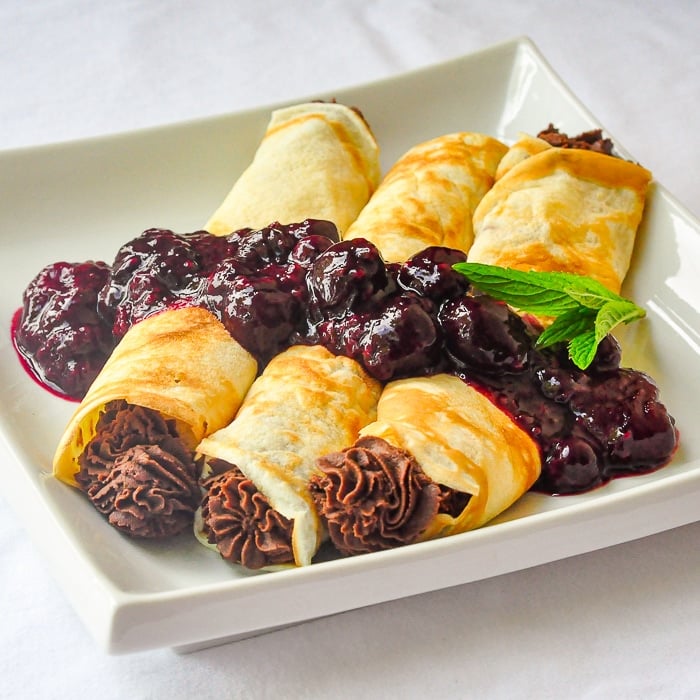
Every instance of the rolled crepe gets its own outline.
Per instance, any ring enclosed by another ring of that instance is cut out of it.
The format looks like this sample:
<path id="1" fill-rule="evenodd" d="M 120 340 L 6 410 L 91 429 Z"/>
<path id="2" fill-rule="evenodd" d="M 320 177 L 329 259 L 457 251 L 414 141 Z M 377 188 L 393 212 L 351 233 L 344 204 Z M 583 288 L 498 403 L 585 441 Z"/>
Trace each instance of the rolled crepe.
<path id="1" fill-rule="evenodd" d="M 253 384 L 235 419 L 228 426 L 204 439 L 197 449 L 206 459 L 204 478 L 210 493 L 204 500 L 197 538 L 217 545 L 224 558 L 254 568 L 282 564 L 306 565 L 310 563 L 322 540 L 322 530 L 308 490 L 308 482 L 320 456 L 350 443 L 356 439 L 360 429 L 375 418 L 380 384 L 368 376 L 357 362 L 346 357 L 334 355 L 321 346 L 294 346 L 275 357 Z M 273 546 L 275 520 L 291 524 L 291 553 L 285 561 L 267 561 L 261 547 Z M 241 472 L 247 481 L 239 490 L 240 480 L 231 487 L 220 483 L 214 487 L 221 492 L 216 511 L 211 502 L 211 483 L 229 479 L 231 469 Z M 247 507 L 253 518 L 246 516 Z"/>
<path id="2" fill-rule="evenodd" d="M 354 554 L 463 532 L 482 526 L 512 504 L 533 485 L 541 470 L 540 452 L 534 441 L 507 415 L 476 389 L 454 375 L 440 374 L 435 376 L 397 380 L 385 386 L 377 407 L 377 420 L 361 430 L 359 442 L 342 453 L 328 456 L 320 461 L 324 477 L 314 477 L 312 488 L 334 544 L 344 554 Z"/>
<path id="3" fill-rule="evenodd" d="M 229 423 L 235 414 L 256 375 L 257 364 L 253 357 L 238 344 L 212 314 L 200 308 L 180 308 L 161 312 L 132 326 L 117 346 L 74 413 L 57 447 L 53 462 L 54 475 L 69 485 L 78 486 L 75 477 L 80 470 L 80 455 L 95 436 L 99 419 L 110 402 L 122 401 L 154 411 L 175 423 L 178 435 L 189 449 L 193 449 L 205 436 Z"/>
<path id="4" fill-rule="evenodd" d="M 313 102 L 296 105 L 274 111 L 265 133 L 252 162 L 235 183 L 225 199 L 206 224 L 205 229 L 216 235 L 226 235 L 235 230 L 247 227 L 260 228 L 275 222 L 285 224 L 311 219 L 331 220 L 342 234 L 356 217 L 378 185 L 380 177 L 379 150 L 369 126 L 357 111 L 344 105 L 335 103 Z"/>
<path id="5" fill-rule="evenodd" d="M 495 175 L 495 180 L 500 180 L 509 170 L 522 161 L 532 156 L 547 150 L 552 147 L 547 141 L 527 134 L 520 134 L 519 138 L 508 150 L 499 163 Z"/>
<path id="6" fill-rule="evenodd" d="M 492 185 L 499 161 L 508 150 L 506 146 L 496 139 L 477 133 L 462 132 L 445 135 L 414 146 L 397 161 L 384 178 L 376 192 L 343 237 L 347 239 L 364 238 L 375 244 L 387 262 L 402 262 L 428 246 L 444 246 L 468 252 L 473 240 L 472 219 L 476 206 Z"/>
<path id="7" fill-rule="evenodd" d="M 639 165 L 608 155 L 586 150 L 552 147 L 543 140 L 525 137 L 504 156 L 496 183 L 480 202 L 474 214 L 474 241 L 467 260 L 523 270 L 561 271 L 593 277 L 617 294 L 628 270 L 638 227 L 642 217 L 651 174 Z"/>

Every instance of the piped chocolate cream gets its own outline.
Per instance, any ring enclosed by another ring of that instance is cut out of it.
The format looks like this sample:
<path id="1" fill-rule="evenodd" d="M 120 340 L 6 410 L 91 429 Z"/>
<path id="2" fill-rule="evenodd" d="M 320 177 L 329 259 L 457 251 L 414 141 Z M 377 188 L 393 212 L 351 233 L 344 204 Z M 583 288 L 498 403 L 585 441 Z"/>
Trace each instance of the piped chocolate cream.
<path id="1" fill-rule="evenodd" d="M 209 464 L 214 474 L 203 483 L 206 493 L 202 502 L 202 517 L 204 533 L 209 544 L 215 544 L 222 557 L 229 561 L 241 564 L 250 569 L 258 569 L 268 566 L 293 563 L 294 559 L 292 543 L 293 522 L 271 507 L 267 498 L 258 490 L 253 481 L 245 476 L 237 467 L 222 460 L 213 459 Z"/>
<path id="2" fill-rule="evenodd" d="M 98 510 L 106 517 L 110 524 L 134 537 L 159 538 L 177 534 L 191 525 L 200 497 L 197 479 L 198 469 L 192 454 L 178 434 L 174 420 L 167 420 L 156 411 L 119 400 L 108 403 L 97 424 L 95 436 L 89 442 L 79 458 L 80 471 L 76 475 L 76 481 Z"/>
<path id="3" fill-rule="evenodd" d="M 409 452 L 393 446 L 383 439 L 370 436 L 360 438 L 352 447 L 325 456 L 318 462 L 322 473 L 312 476 L 310 489 L 319 513 L 326 523 L 330 539 L 337 550 L 345 556 L 387 549 L 417 541 L 436 515 L 443 511 L 455 516 L 464 509 L 470 497 L 431 481 Z"/>

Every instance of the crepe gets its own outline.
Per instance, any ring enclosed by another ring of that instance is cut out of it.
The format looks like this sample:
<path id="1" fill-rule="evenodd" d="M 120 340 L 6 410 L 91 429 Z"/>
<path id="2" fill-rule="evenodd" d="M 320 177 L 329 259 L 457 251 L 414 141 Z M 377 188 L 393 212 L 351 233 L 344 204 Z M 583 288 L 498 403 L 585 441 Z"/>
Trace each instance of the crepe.
<path id="1" fill-rule="evenodd" d="M 527 270 L 560 271 L 589 276 L 618 294 L 629 267 L 637 231 L 642 217 L 651 174 L 643 167 L 616 157 L 587 150 L 554 147 L 539 139 L 524 137 L 503 158 L 497 181 L 476 208 L 473 220 L 475 240 L 467 256 L 469 261 Z"/>
<path id="2" fill-rule="evenodd" d="M 235 183 L 223 202 L 210 218 L 204 229 L 216 235 L 225 235 L 242 228 L 261 228 L 273 222 L 284 224 L 299 222 L 308 219 L 321 219 L 333 222 L 341 233 L 347 229 L 377 187 L 380 177 L 379 150 L 372 132 L 360 113 L 349 107 L 336 103 L 312 102 L 287 107 L 273 112 L 265 134 L 251 163 Z"/>
<path id="3" fill-rule="evenodd" d="M 507 508 L 533 485 L 540 473 L 540 454 L 537 445 L 510 417 L 476 389 L 455 376 L 441 373 L 435 376 L 398 380 L 387 385 L 379 401 L 376 421 L 360 431 L 362 436 L 372 435 L 410 452 L 416 459 L 427 476 L 435 482 L 471 496 L 465 509 L 455 518 L 439 513 L 421 539 L 463 532 L 483 525 Z"/>
<path id="4" fill-rule="evenodd" d="M 291 545 L 293 555 L 287 563 L 302 566 L 310 563 L 322 540 L 322 530 L 308 490 L 308 481 L 315 468 L 316 459 L 327 452 L 339 449 L 355 440 L 360 429 L 375 418 L 380 384 L 368 376 L 357 362 L 346 357 L 334 355 L 321 346 L 293 346 L 275 357 L 253 384 L 235 419 L 226 427 L 205 438 L 197 449 L 206 459 L 204 478 L 221 464 L 214 461 L 221 460 L 240 471 L 266 500 L 272 510 L 292 522 Z M 261 530 L 270 514 L 234 523 L 234 516 L 230 510 L 222 515 L 226 535 L 216 542 L 223 555 L 222 541 L 242 538 L 267 537 Z M 203 541 L 207 539 L 199 524 L 198 538 Z M 235 530 L 238 525 L 248 532 Z"/>
<path id="5" fill-rule="evenodd" d="M 442 136 L 414 146 L 398 160 L 386 175 L 377 190 L 343 238 L 365 238 L 377 246 L 387 262 L 402 262 L 428 246 L 444 246 L 468 252 L 473 240 L 472 217 L 476 206 L 492 185 L 499 161 L 507 151 L 507 147 L 496 139 L 478 133 L 460 132 Z"/>
<path id="6" fill-rule="evenodd" d="M 358 442 L 341 452 L 324 456 L 320 463 L 323 476 L 314 476 L 312 488 L 319 511 L 326 522 L 331 540 L 341 554 L 349 555 L 370 552 L 467 531 L 484 525 L 511 505 L 534 484 L 541 471 L 540 451 L 532 438 L 483 394 L 454 375 L 440 374 L 434 376 L 396 380 L 386 385 L 377 406 L 377 420 L 361 430 Z"/>
<path id="7" fill-rule="evenodd" d="M 513 167 L 527 158 L 547 150 L 552 147 L 548 142 L 543 139 L 539 138 L 524 133 L 519 135 L 518 139 L 508 150 L 497 166 L 495 180 L 499 180 Z"/>
<path id="8" fill-rule="evenodd" d="M 191 450 L 202 438 L 230 422 L 253 381 L 257 370 L 257 364 L 253 357 L 238 344 L 212 314 L 200 308 L 182 308 L 160 312 L 132 326 L 117 346 L 74 413 L 57 447 L 53 462 L 54 476 L 73 486 L 77 486 L 75 476 L 80 471 L 79 457 L 96 433 L 96 426 L 107 405 L 120 400 L 155 411 L 176 422 L 178 434 Z"/>

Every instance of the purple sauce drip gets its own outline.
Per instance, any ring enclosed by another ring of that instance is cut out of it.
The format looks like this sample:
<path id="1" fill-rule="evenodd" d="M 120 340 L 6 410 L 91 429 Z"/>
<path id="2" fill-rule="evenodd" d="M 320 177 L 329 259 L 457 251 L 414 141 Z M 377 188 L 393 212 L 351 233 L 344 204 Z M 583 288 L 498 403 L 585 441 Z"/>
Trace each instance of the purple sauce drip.
<path id="1" fill-rule="evenodd" d="M 15 330 L 15 345 L 39 380 L 73 398 L 82 396 L 117 342 L 135 322 L 166 308 L 193 304 L 211 310 L 231 333 L 263 366 L 273 356 L 295 343 L 322 344 L 333 352 L 356 359 L 379 381 L 451 371 L 492 398 L 538 443 L 543 456 L 543 472 L 534 489 L 549 493 L 580 493 L 618 476 L 655 470 L 670 461 L 677 443 L 676 425 L 660 402 L 654 382 L 643 373 L 620 368 L 620 347 L 611 335 L 602 342 L 592 366 L 583 373 L 570 362 L 564 349 L 535 349 L 539 328 L 492 298 L 472 293 L 467 282 L 452 266 L 467 259 L 465 253 L 442 247 L 427 248 L 404 263 L 385 264 L 374 244 L 362 239 L 339 242 L 336 227 L 327 221 L 310 220 L 292 225 L 273 224 L 260 230 L 244 229 L 219 238 L 202 231 L 180 235 L 168 230 L 150 229 L 120 248 L 111 267 L 101 263 L 56 263 L 43 269 L 25 291 L 22 313 Z"/>

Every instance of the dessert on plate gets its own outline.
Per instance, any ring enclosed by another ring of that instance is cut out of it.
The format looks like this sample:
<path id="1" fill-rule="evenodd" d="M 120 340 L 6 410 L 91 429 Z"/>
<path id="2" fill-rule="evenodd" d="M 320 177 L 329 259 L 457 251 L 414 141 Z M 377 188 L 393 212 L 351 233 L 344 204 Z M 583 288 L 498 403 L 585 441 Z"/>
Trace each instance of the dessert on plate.
<path id="1" fill-rule="evenodd" d="M 596 339 L 586 366 L 575 363 L 564 335 L 549 347 L 539 342 L 555 325 L 488 295 L 462 268 L 471 260 L 498 264 L 497 270 L 584 272 L 582 279 L 617 290 L 626 272 L 649 181 L 649 171 L 613 156 L 607 140 L 586 134 L 570 139 L 552 127 L 509 148 L 491 137 L 466 132 L 438 137 L 409 150 L 379 185 L 378 147 L 366 122 L 356 110 L 333 103 L 307 103 L 275 111 L 254 159 L 202 231 L 181 234 L 153 227 L 120 247 L 113 262 L 56 263 L 43 269 L 26 289 L 13 334 L 18 352 L 41 382 L 81 402 L 55 452 L 54 473 L 62 481 L 82 489 L 111 525 L 134 537 L 165 538 L 194 527 L 197 538 L 227 560 L 254 569 L 309 565 L 327 535 L 340 554 L 356 554 L 458 533 L 484 525 L 530 489 L 550 494 L 580 494 L 621 475 L 650 472 L 669 462 L 679 435 L 651 377 L 620 366 L 620 346 L 608 332 Z"/>

